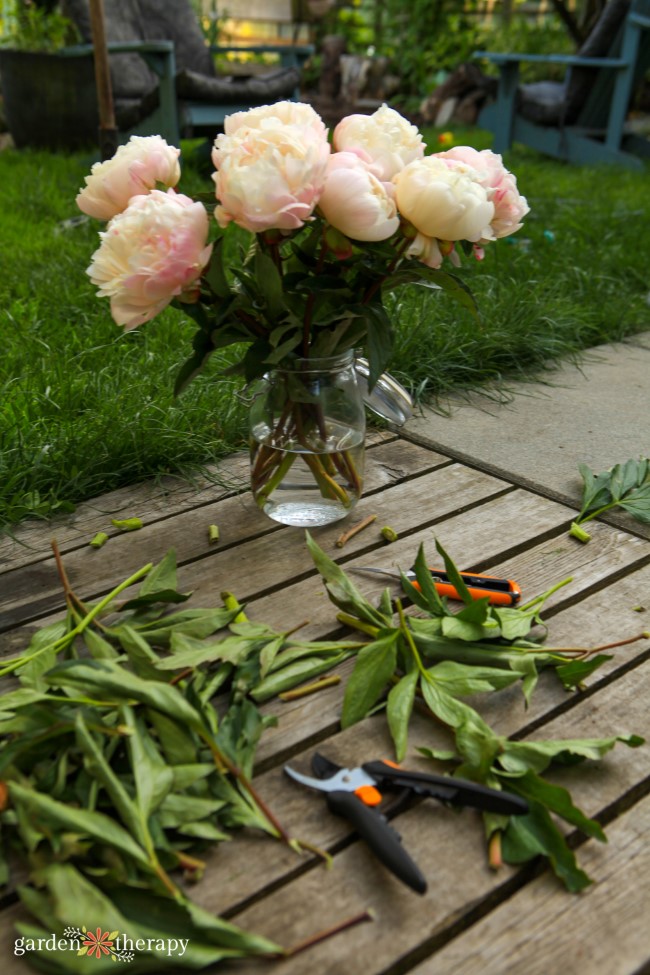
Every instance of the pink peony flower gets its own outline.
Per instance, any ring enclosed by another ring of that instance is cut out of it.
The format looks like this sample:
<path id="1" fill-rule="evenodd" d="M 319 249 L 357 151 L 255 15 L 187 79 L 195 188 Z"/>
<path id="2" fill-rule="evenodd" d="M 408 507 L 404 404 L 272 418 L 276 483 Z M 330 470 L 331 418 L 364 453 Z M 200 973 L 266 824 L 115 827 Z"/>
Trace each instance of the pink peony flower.
<path id="1" fill-rule="evenodd" d="M 179 149 L 171 146 L 160 136 L 137 137 L 133 135 L 127 144 L 120 146 L 111 159 L 93 165 L 89 176 L 85 178 L 86 186 L 81 189 L 76 199 L 77 205 L 85 213 L 100 220 L 109 220 L 126 208 L 131 197 L 145 193 L 154 188 L 159 183 L 166 187 L 174 187 L 180 180 Z"/>
<path id="2" fill-rule="evenodd" d="M 217 170 L 213 177 L 218 205 L 215 210 L 215 217 L 222 228 L 232 221 L 256 234 L 274 228 L 286 232 L 301 228 L 311 217 L 323 189 L 330 150 L 325 126 L 310 106 L 284 102 L 236 114 L 226 119 L 225 132 L 217 137 L 212 154 L 213 162 Z"/>
<path id="3" fill-rule="evenodd" d="M 209 221 L 204 206 L 170 189 L 166 192 L 155 190 L 148 194 L 133 197 L 126 209 L 111 220 L 105 232 L 100 233 L 101 246 L 94 254 L 87 273 L 98 288 L 98 296 L 110 298 L 112 316 L 117 324 L 133 329 L 155 317 L 176 297 L 192 301 L 198 294 L 198 280 L 209 260 L 213 245 L 207 245 Z"/>
<path id="4" fill-rule="evenodd" d="M 340 152 L 332 155 L 329 160 L 325 185 L 318 204 L 320 212 L 331 225 L 351 239 L 361 241 L 375 241 L 387 239 L 399 228 L 399 222 L 394 197 L 394 189 L 391 184 L 383 183 L 372 174 L 359 157 L 352 153 Z"/>
<path id="5" fill-rule="evenodd" d="M 478 175 L 482 183 L 491 193 L 491 200 L 495 208 L 494 216 L 491 222 L 491 226 L 495 239 L 507 236 L 521 229 L 523 217 L 530 211 L 526 198 L 518 193 L 516 177 L 502 165 L 502 156 L 489 150 L 478 151 L 470 147 L 459 146 L 437 154 L 441 158 L 463 163 L 472 168 Z"/>
<path id="6" fill-rule="evenodd" d="M 394 177 L 398 210 L 423 235 L 443 241 L 467 240 L 477 242 L 483 239 L 493 239 L 490 224 L 494 214 L 494 207 L 488 192 L 472 169 L 459 162 L 446 161 L 437 154 L 410 163 Z"/>
<path id="7" fill-rule="evenodd" d="M 333 135 L 334 146 L 336 150 L 356 153 L 379 179 L 388 181 L 407 164 L 424 156 L 425 146 L 418 129 L 392 108 L 383 105 L 371 115 L 353 114 L 342 119 L 335 129 Z"/>

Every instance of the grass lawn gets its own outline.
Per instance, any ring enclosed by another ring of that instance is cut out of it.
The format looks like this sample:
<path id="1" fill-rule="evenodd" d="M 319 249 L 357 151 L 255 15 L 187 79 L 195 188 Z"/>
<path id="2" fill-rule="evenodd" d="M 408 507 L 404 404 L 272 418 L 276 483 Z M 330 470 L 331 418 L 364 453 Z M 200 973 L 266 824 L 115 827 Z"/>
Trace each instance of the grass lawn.
<path id="1" fill-rule="evenodd" d="M 72 156 L 8 150 L 0 154 L 3 208 L 0 230 L 0 324 L 3 343 L 0 361 L 0 527 L 7 527 L 30 514 L 45 517 L 101 492 L 165 472 L 186 473 L 246 444 L 246 409 L 236 395 L 238 384 L 219 375 L 233 353 L 213 357 L 208 369 L 176 402 L 171 393 L 175 373 L 188 354 L 193 325 L 171 308 L 137 333 L 123 334 L 111 320 L 107 300 L 98 300 L 84 272 L 98 243 L 98 223 L 78 218 L 74 198 L 93 160 L 81 154 Z M 532 209 L 522 230 L 514 237 L 487 248 L 484 262 L 465 261 L 461 273 L 476 295 L 482 314 L 481 326 L 445 297 L 421 288 L 402 289 L 389 298 L 396 327 L 396 351 L 391 369 L 420 399 L 433 401 L 449 392 L 536 374 L 554 360 L 576 355 L 583 349 L 648 328 L 649 171 L 634 173 L 616 168 L 573 168 L 522 150 L 505 158 Z M 189 194 L 211 192 L 210 176 L 186 164 L 180 188 Z M 491 137 L 476 130 L 456 132 L 456 143 L 486 147 Z"/>

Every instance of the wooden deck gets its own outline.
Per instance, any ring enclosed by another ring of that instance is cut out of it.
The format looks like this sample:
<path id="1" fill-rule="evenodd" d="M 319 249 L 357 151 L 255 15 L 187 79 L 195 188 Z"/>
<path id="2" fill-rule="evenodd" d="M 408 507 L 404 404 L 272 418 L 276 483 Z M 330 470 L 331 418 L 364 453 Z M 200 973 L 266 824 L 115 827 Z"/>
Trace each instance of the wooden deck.
<path id="1" fill-rule="evenodd" d="M 496 873 L 488 869 L 480 816 L 467 809 L 457 814 L 430 800 L 415 806 L 394 821 L 406 847 L 429 880 L 428 894 L 418 897 L 388 873 L 342 820 L 330 814 L 321 798 L 289 780 L 281 769 L 286 761 L 307 773 L 314 748 L 345 765 L 393 755 L 382 715 L 340 732 L 341 685 L 291 703 L 273 702 L 266 706 L 279 717 L 278 726 L 264 733 L 255 784 L 289 832 L 333 853 L 331 869 L 311 855 L 299 856 L 267 837 L 243 833 L 215 849 L 203 880 L 193 890 L 193 897 L 205 907 L 288 946 L 369 909 L 375 917 L 287 961 L 222 965 L 220 973 L 355 975 L 636 975 L 650 971 L 650 748 L 619 747 L 603 761 L 554 772 L 554 780 L 568 785 L 577 804 L 605 825 L 609 843 L 579 840 L 578 860 L 596 882 L 580 895 L 568 894 L 548 870 L 505 867 Z M 367 450 L 367 490 L 351 521 L 373 514 L 400 533 L 398 542 L 385 546 L 374 527 L 361 533 L 340 550 L 334 546 L 341 524 L 314 532 L 319 545 L 346 565 L 410 566 L 421 541 L 433 557 L 436 536 L 461 567 L 517 579 L 527 600 L 571 574 L 573 582 L 553 595 L 544 612 L 553 645 L 595 646 L 650 630 L 650 541 L 604 523 L 593 524 L 592 541 L 585 547 L 567 536 L 572 509 L 401 437 L 382 435 Z M 177 551 L 181 589 L 194 591 L 195 606 L 220 605 L 220 592 L 227 588 L 247 603 L 248 617 L 287 629 L 309 617 L 305 637 L 343 635 L 299 530 L 277 527 L 258 512 L 249 495 L 231 490 L 247 477 L 243 458 L 232 459 L 225 488 L 204 482 L 192 488 L 153 486 L 104 497 L 61 524 L 55 532 L 72 585 L 86 599 L 97 598 L 146 562 L 159 560 L 171 546 Z M 533 738 L 600 737 L 631 732 L 650 738 L 650 640 L 618 649 L 581 694 L 566 694 L 555 679 L 542 680 L 527 711 L 518 688 L 494 693 L 480 711 L 502 734 Z M 35 525 L 0 546 L 0 645 L 5 656 L 25 647 L 32 631 L 62 613 L 62 595 L 49 543 L 53 527 Z M 22 912 L 10 894 L 3 901 L 0 947 L 3 973 L 17 975 L 29 969 L 13 955 L 13 922 Z M 406 767 L 419 765 L 415 746 L 450 747 L 444 731 L 420 715 L 413 721 Z M 90 549 L 87 541 L 117 513 L 144 519 L 142 531 L 114 536 L 101 550 Z M 359 588 L 378 595 L 383 585 L 358 575 Z M 220 526 L 220 544 L 209 544 L 207 530 L 214 523 Z M 352 665 L 340 667 L 344 680 Z"/>

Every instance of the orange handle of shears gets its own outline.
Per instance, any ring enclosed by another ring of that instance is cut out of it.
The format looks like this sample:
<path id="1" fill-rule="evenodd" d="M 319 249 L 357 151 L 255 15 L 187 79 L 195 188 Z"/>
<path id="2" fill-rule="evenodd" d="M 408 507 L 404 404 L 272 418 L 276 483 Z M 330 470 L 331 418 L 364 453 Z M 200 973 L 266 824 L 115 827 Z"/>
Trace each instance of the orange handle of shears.
<path id="1" fill-rule="evenodd" d="M 506 580 L 491 576 L 468 573 L 461 573 L 469 592 L 473 599 L 487 598 L 492 605 L 514 606 L 521 597 L 521 590 L 518 584 L 512 580 Z M 456 589 L 450 582 L 440 580 L 439 576 L 443 574 L 432 568 L 431 572 L 435 587 L 440 596 L 458 600 L 460 598 Z M 421 590 L 417 581 L 412 577 L 411 582 L 416 589 Z"/>

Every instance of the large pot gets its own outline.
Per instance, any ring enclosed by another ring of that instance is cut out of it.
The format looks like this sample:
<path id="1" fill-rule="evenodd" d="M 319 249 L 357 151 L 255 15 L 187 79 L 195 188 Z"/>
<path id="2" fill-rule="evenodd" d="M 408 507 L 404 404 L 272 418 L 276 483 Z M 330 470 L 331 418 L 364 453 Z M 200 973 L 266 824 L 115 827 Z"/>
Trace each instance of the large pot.
<path id="1" fill-rule="evenodd" d="M 94 66 L 91 54 L 76 56 L 0 48 L 0 81 L 7 124 L 17 148 L 27 147 L 74 150 L 96 144 L 99 121 L 95 90 Z"/>

